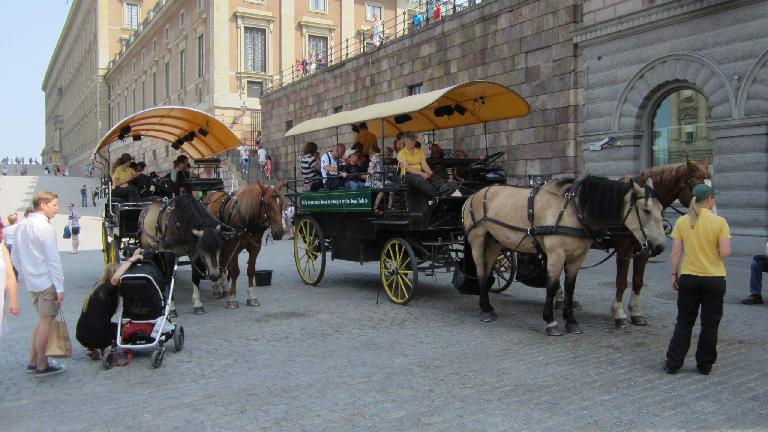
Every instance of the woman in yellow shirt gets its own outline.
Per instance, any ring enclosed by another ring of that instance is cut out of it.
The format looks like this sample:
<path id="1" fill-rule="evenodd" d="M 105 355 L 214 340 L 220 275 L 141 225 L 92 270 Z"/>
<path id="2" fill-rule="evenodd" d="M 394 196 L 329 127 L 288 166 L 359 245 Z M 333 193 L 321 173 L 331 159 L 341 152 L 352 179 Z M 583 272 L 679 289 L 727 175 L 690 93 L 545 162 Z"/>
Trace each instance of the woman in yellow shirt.
<path id="1" fill-rule="evenodd" d="M 711 210 L 715 204 L 715 191 L 710 185 L 700 184 L 693 188 L 693 197 L 688 214 L 678 219 L 672 232 L 673 246 L 671 253 L 672 277 L 672 286 L 678 293 L 678 314 L 674 332 L 667 351 L 664 369 L 668 374 L 674 374 L 681 368 L 690 345 L 691 333 L 700 309 L 700 332 L 696 354 L 697 368 L 701 374 L 708 375 L 717 357 L 717 343 L 718 329 L 723 311 L 723 300 L 726 288 L 724 258 L 731 254 L 731 245 L 729 228 L 725 219 L 712 213 Z M 684 250 L 684 257 L 681 268 L 680 259 Z"/>
<path id="2" fill-rule="evenodd" d="M 424 153 L 421 148 L 416 148 L 416 136 L 411 132 L 405 132 L 400 136 L 404 146 L 397 156 L 398 162 L 401 168 L 401 174 L 405 183 L 418 189 L 426 195 L 430 199 L 438 196 L 446 187 L 446 183 L 444 179 L 434 174 L 427 162 Z"/>
<path id="3" fill-rule="evenodd" d="M 139 202 L 141 197 L 137 188 L 129 183 L 138 175 L 134 169 L 130 167 L 133 157 L 129 154 L 124 152 L 118 159 L 113 166 L 112 175 L 112 197 L 122 198 L 130 202 Z"/>

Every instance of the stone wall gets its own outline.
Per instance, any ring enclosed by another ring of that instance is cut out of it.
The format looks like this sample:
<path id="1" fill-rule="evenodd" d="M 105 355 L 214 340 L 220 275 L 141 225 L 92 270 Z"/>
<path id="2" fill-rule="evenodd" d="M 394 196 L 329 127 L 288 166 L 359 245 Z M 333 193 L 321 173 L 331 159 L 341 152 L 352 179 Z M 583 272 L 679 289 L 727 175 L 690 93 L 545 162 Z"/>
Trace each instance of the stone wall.
<path id="1" fill-rule="evenodd" d="M 294 176 L 295 156 L 305 141 L 313 140 L 323 148 L 335 141 L 337 130 L 325 130 L 294 138 L 283 138 L 287 128 L 308 119 L 331 114 L 339 107 L 349 110 L 375 103 L 395 100 L 408 95 L 409 87 L 421 84 L 425 92 L 472 80 L 491 80 L 511 87 L 530 102 L 532 113 L 526 118 L 488 123 L 487 138 L 488 152 L 505 150 L 505 167 L 512 182 L 527 183 L 530 176 L 573 175 L 581 171 L 580 152 L 575 139 L 581 119 L 581 67 L 576 58 L 571 33 L 580 15 L 579 1 L 531 0 L 497 0 L 483 3 L 396 40 L 386 43 L 374 52 L 331 67 L 327 72 L 315 75 L 267 95 L 262 98 L 264 143 L 273 155 L 277 174 L 282 178 Z M 436 140 L 442 147 L 468 150 L 471 156 L 479 157 L 486 153 L 483 125 L 437 132 Z M 349 144 L 353 137 L 349 127 L 338 130 L 340 142 Z"/>
<path id="2" fill-rule="evenodd" d="M 768 90 L 768 3 L 761 1 L 685 0 L 663 4 L 621 17 L 612 17 L 575 31 L 575 41 L 585 67 L 584 128 L 578 140 L 588 143 L 612 134 L 622 146 L 595 151 L 584 150 L 585 171 L 593 174 L 615 176 L 638 171 L 651 165 L 651 125 L 656 107 L 669 92 L 684 88 L 695 89 L 709 102 L 710 118 L 705 124 L 714 141 L 713 180 L 718 191 L 718 211 L 728 220 L 735 238 L 734 251 L 751 255 L 763 249 L 768 230 Z"/>

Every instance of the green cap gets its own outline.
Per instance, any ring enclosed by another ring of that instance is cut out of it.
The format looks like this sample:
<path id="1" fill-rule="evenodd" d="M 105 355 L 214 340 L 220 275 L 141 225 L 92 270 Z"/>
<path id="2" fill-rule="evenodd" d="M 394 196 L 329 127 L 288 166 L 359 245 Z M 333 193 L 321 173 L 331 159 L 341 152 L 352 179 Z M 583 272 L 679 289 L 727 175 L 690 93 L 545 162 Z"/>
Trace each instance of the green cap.
<path id="1" fill-rule="evenodd" d="M 705 184 L 697 184 L 693 189 L 692 193 L 695 198 L 697 202 L 701 202 L 705 200 L 711 196 L 715 196 L 716 194 L 714 188 Z"/>

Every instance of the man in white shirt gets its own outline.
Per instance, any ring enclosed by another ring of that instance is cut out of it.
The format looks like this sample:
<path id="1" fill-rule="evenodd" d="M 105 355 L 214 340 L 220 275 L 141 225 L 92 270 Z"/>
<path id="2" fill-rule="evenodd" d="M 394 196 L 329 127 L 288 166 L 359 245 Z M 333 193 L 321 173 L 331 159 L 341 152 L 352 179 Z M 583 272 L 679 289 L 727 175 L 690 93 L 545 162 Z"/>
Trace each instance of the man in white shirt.
<path id="1" fill-rule="evenodd" d="M 241 166 L 241 170 L 243 174 L 248 174 L 249 164 L 249 151 L 247 146 L 243 143 L 239 148 L 240 154 Z"/>
<path id="2" fill-rule="evenodd" d="M 17 225 L 11 259 L 19 272 L 20 279 L 25 287 L 32 293 L 34 306 L 38 314 L 38 321 L 33 333 L 29 364 L 26 372 L 34 373 L 37 378 L 59 373 L 64 371 L 64 366 L 54 363 L 49 363 L 46 351 L 52 322 L 59 311 L 64 299 L 63 273 L 61 261 L 57 246 L 57 233 L 49 221 L 59 212 L 57 194 L 50 192 L 38 192 L 33 199 L 34 212 Z"/>
<path id="3" fill-rule="evenodd" d="M 260 168 L 261 172 L 264 173 L 264 169 L 266 164 L 266 150 L 262 147 L 261 147 L 260 143 L 257 143 L 256 146 Z"/>

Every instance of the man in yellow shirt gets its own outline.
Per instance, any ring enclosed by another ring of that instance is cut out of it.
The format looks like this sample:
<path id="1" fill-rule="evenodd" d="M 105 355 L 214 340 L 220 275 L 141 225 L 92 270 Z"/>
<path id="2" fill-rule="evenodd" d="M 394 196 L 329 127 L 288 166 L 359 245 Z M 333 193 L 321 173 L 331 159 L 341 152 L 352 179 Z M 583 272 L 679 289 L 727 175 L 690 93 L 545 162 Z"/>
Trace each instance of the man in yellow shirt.
<path id="1" fill-rule="evenodd" d="M 374 134 L 369 131 L 366 122 L 361 122 L 358 126 L 358 131 L 356 136 L 354 142 L 359 142 L 363 145 L 361 151 L 363 155 L 370 156 L 370 149 L 377 144 L 377 138 Z"/>
<path id="2" fill-rule="evenodd" d="M 678 219 L 672 232 L 673 246 L 671 253 L 672 279 L 672 288 L 678 292 L 678 314 L 673 336 L 669 344 L 664 369 L 668 374 L 674 374 L 681 368 L 690 345 L 691 334 L 700 308 L 701 314 L 700 324 L 701 328 L 696 353 L 697 368 L 702 375 L 709 375 L 717 357 L 717 345 L 718 329 L 723 311 L 723 300 L 726 288 L 724 258 L 731 254 L 731 244 L 729 228 L 725 219 L 712 213 L 711 210 L 715 204 L 715 190 L 706 184 L 698 184 L 693 189 L 693 197 L 688 214 Z M 684 250 L 684 258 L 681 267 L 680 262 Z"/>
<path id="3" fill-rule="evenodd" d="M 404 132 L 401 137 L 404 146 L 398 154 L 397 159 L 400 167 L 404 182 L 410 186 L 416 187 L 431 199 L 438 196 L 446 184 L 445 180 L 434 174 L 427 162 L 424 154 L 421 148 L 416 148 L 416 136 L 411 132 Z"/>

